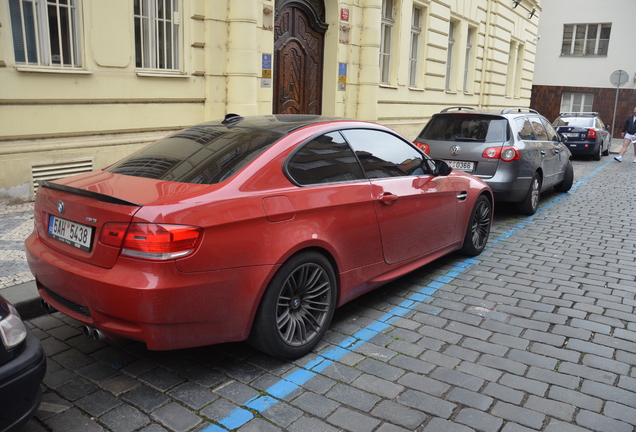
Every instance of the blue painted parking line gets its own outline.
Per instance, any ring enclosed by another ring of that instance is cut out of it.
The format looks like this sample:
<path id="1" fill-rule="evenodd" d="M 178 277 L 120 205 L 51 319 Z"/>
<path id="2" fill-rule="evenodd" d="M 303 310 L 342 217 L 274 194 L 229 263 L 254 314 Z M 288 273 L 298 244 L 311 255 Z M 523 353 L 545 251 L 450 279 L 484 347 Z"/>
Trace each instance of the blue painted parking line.
<path id="1" fill-rule="evenodd" d="M 432 300 L 432 295 L 439 289 L 447 284 L 452 283 L 455 278 L 470 269 L 475 264 L 480 261 L 475 258 L 465 258 L 459 260 L 456 265 L 443 275 L 437 277 L 372 323 L 346 338 L 337 345 L 320 352 L 316 358 L 265 390 L 266 395 L 254 397 L 244 404 L 245 408 L 239 407 L 233 410 L 218 423 L 227 429 L 214 425 L 209 426 L 201 432 L 216 432 L 235 429 L 240 427 L 255 417 L 252 411 L 262 413 L 295 391 L 330 366 L 391 326 L 394 321 L 414 311 L 414 307 Z M 523 228 L 537 216 L 567 196 L 562 194 L 543 204 L 535 214 L 516 224 L 512 228 L 491 241 L 492 244 L 505 240 Z M 609 164 L 609 161 L 576 183 L 571 190 L 575 190 L 582 184 L 586 182 Z M 426 313 L 436 315 L 441 312 L 440 308 L 432 306 Z"/>

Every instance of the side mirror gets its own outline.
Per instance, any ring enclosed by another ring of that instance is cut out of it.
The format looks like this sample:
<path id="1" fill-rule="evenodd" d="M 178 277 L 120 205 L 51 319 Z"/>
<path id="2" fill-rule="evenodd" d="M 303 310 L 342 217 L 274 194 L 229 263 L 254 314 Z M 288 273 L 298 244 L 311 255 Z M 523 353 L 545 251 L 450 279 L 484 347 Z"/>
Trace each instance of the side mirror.
<path id="1" fill-rule="evenodd" d="M 605 125 L 605 128 L 608 132 L 610 129 L 610 125 Z"/>
<path id="2" fill-rule="evenodd" d="M 566 137 L 563 133 L 559 133 L 559 138 L 561 142 L 566 142 L 568 140 L 567 135 Z"/>
<path id="3" fill-rule="evenodd" d="M 440 160 L 427 159 L 423 162 L 427 165 L 428 172 L 435 176 L 445 176 L 449 175 L 452 171 L 452 169 L 446 161 Z"/>

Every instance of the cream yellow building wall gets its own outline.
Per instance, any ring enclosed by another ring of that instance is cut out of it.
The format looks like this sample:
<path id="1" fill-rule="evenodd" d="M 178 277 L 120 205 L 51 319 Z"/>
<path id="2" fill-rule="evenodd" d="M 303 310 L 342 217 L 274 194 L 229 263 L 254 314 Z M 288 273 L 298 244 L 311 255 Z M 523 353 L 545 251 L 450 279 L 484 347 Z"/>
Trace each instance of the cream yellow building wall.
<path id="1" fill-rule="evenodd" d="M 129 0 L 77 0 L 79 19 L 79 44 L 82 66 L 77 68 L 36 67 L 15 63 L 8 1 L 0 1 L 0 200 L 32 200 L 33 180 L 52 167 L 55 175 L 76 169 L 98 169 L 171 132 L 196 123 L 219 118 L 231 112 L 247 115 L 272 113 L 273 84 L 263 67 L 263 55 L 273 55 L 275 0 L 181 0 L 180 5 L 180 69 L 167 72 L 136 68 L 133 2 Z M 529 105 L 534 63 L 538 18 L 527 16 L 533 8 L 540 14 L 539 0 L 524 0 L 514 9 L 512 0 L 394 0 L 396 11 L 389 83 L 380 84 L 379 61 L 381 33 L 382 0 L 324 0 L 327 29 L 325 36 L 322 103 L 323 114 L 381 122 L 413 139 L 432 114 L 447 106 L 462 105 L 491 108 Z M 411 39 L 411 16 L 414 4 L 423 10 L 416 84 L 409 86 L 409 55 Z M 449 29 L 452 20 L 456 31 L 450 85 L 446 88 Z M 465 54 L 469 27 L 474 30 L 467 85 L 464 89 Z M 338 76 L 344 64 L 347 77 Z M 348 11 L 348 19 L 343 19 L 342 10 Z"/>

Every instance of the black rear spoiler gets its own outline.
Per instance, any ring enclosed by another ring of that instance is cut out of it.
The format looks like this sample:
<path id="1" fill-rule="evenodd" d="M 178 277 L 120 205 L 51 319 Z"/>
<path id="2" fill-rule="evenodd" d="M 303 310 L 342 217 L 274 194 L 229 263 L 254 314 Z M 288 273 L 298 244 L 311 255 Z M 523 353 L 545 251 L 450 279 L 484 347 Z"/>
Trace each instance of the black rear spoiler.
<path id="1" fill-rule="evenodd" d="M 95 199 L 101 202 L 130 206 L 142 207 L 142 205 L 100 193 L 77 188 L 41 180 L 38 182 L 41 187 L 47 188 L 64 192 L 87 197 Z"/>

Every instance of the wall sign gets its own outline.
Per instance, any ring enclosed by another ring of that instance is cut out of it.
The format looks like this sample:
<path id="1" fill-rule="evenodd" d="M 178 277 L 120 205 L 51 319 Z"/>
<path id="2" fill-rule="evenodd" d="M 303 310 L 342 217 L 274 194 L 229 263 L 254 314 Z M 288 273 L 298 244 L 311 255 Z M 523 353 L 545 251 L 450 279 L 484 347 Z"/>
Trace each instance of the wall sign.
<path id="1" fill-rule="evenodd" d="M 345 8 L 341 8 L 340 13 L 340 19 L 344 21 L 349 21 L 349 9 Z"/>

